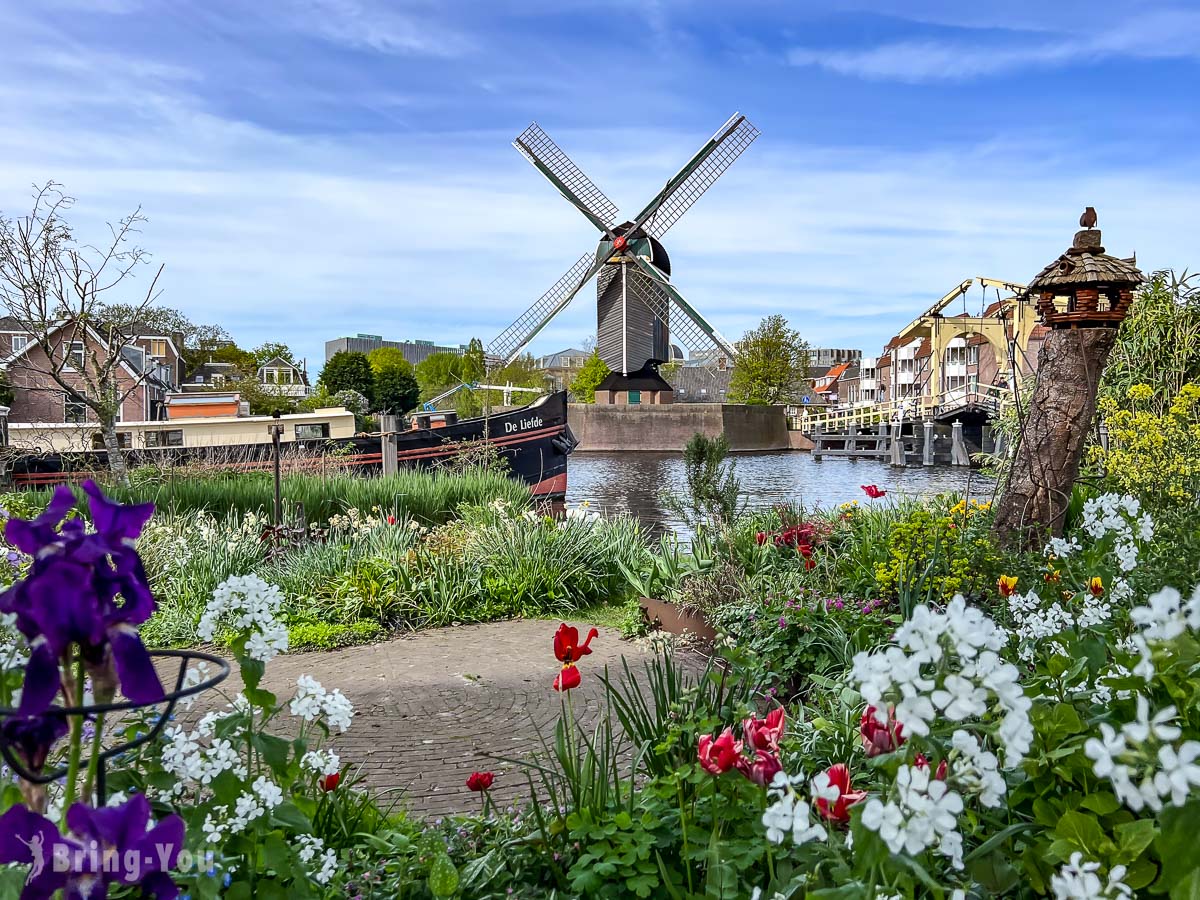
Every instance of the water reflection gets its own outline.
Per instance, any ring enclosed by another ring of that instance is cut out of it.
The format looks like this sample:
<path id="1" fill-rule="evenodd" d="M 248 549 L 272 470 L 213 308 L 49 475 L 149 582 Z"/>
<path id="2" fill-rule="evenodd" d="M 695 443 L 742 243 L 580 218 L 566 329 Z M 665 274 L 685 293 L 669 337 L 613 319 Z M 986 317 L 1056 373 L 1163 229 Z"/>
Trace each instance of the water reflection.
<path id="1" fill-rule="evenodd" d="M 889 492 L 888 497 L 925 496 L 948 491 L 965 492 L 969 485 L 971 496 L 990 499 L 995 481 L 967 469 L 947 467 L 894 467 L 878 460 L 826 458 L 819 461 L 800 451 L 733 454 L 747 503 L 753 507 L 767 507 L 783 501 L 827 507 L 854 500 L 866 501 L 860 485 L 875 484 Z M 668 528 L 678 526 L 660 501 L 662 492 L 681 490 L 685 483 L 681 454 L 649 452 L 582 452 L 571 455 L 568 470 L 568 503 L 589 500 L 609 513 L 629 513 L 652 525 Z"/>

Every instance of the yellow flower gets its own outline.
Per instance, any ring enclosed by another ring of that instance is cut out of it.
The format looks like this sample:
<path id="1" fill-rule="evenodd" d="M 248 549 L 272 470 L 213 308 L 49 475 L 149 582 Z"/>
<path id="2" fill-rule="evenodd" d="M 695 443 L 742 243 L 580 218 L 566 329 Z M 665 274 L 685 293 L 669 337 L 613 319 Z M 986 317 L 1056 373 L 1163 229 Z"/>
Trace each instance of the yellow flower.
<path id="1" fill-rule="evenodd" d="M 1099 576 L 1093 576 L 1088 583 L 1088 589 L 1094 598 L 1102 595 L 1104 591 L 1104 586 L 1102 580 Z"/>
<path id="2" fill-rule="evenodd" d="M 1052 583 L 1056 583 L 1060 581 L 1061 575 L 1060 571 L 1056 569 L 1051 569 L 1045 573 L 1043 577 L 1045 582 L 1049 584 Z"/>
<path id="3" fill-rule="evenodd" d="M 1143 383 L 1131 386 L 1128 390 L 1127 396 L 1131 401 L 1140 402 L 1147 401 L 1153 398 L 1154 392 L 1150 386 Z"/>
<path id="4" fill-rule="evenodd" d="M 1008 597 L 1015 593 L 1016 587 L 1018 580 L 1016 576 L 1001 575 L 998 580 L 998 590 L 1003 597 Z"/>

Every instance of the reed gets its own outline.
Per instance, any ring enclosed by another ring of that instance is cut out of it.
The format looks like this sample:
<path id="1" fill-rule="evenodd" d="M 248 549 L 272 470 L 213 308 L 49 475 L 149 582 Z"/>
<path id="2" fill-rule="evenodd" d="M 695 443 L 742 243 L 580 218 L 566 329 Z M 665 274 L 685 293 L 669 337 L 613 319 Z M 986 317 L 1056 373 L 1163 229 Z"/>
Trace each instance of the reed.
<path id="1" fill-rule="evenodd" d="M 530 502 L 527 487 L 500 474 L 479 471 L 449 472 L 412 470 L 385 477 L 369 477 L 340 473 L 321 475 L 292 474 L 281 479 L 286 520 L 296 523 L 326 523 L 333 516 L 352 508 L 367 512 L 377 507 L 385 515 L 408 516 L 426 526 L 442 524 L 452 518 L 460 504 L 484 505 L 500 497 L 522 508 Z M 269 514 L 274 505 L 274 481 L 268 473 L 179 473 L 126 487 L 106 484 L 105 491 L 123 502 L 154 502 L 160 511 L 179 514 L 204 510 L 220 517 L 230 513 Z M 49 491 L 43 491 L 40 506 L 49 501 Z"/>

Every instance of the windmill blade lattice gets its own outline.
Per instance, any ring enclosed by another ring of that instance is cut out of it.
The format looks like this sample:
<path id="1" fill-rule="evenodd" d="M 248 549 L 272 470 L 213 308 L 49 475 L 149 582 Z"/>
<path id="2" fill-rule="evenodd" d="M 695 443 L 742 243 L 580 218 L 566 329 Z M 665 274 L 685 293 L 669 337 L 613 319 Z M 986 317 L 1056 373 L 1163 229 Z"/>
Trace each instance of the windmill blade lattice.
<path id="1" fill-rule="evenodd" d="M 520 352 L 550 320 L 569 304 L 571 300 L 603 264 L 591 253 L 586 253 L 577 260 L 560 279 L 519 317 L 489 344 L 487 353 L 508 362 L 515 358 Z"/>
<path id="2" fill-rule="evenodd" d="M 645 276 L 635 279 L 661 293 L 670 300 L 669 325 L 672 339 L 697 352 L 716 349 L 732 362 L 736 357 L 736 350 L 683 296 L 670 282 L 666 276 L 649 262 L 635 255 L 632 259 Z"/>
<path id="3" fill-rule="evenodd" d="M 513 145 L 573 204 L 602 230 L 610 230 L 615 223 L 619 210 L 538 125 L 535 121 L 513 141 Z"/>
<path id="4" fill-rule="evenodd" d="M 740 121 L 722 136 L 718 131 L 718 145 L 689 172 L 686 165 L 676 177 L 683 176 L 672 188 L 668 182 L 668 188 L 657 201 L 644 224 L 645 231 L 660 239 L 689 209 L 760 134 L 759 130 L 744 117 L 739 117 Z"/>

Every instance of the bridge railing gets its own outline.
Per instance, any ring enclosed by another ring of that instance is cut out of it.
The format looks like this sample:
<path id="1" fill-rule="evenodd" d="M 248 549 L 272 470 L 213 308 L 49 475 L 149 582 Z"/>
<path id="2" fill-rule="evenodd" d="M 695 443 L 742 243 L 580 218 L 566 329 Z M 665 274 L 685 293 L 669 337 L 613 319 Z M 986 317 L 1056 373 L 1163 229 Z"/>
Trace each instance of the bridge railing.
<path id="1" fill-rule="evenodd" d="M 974 383 L 965 386 L 944 391 L 937 395 L 926 395 L 838 408 L 813 410 L 802 406 L 798 414 L 788 415 L 789 429 L 806 433 L 823 432 L 830 433 L 847 431 L 852 426 L 861 428 L 899 421 L 908 422 L 950 414 L 957 410 L 975 407 L 997 413 L 1010 392 L 1007 387 Z"/>

